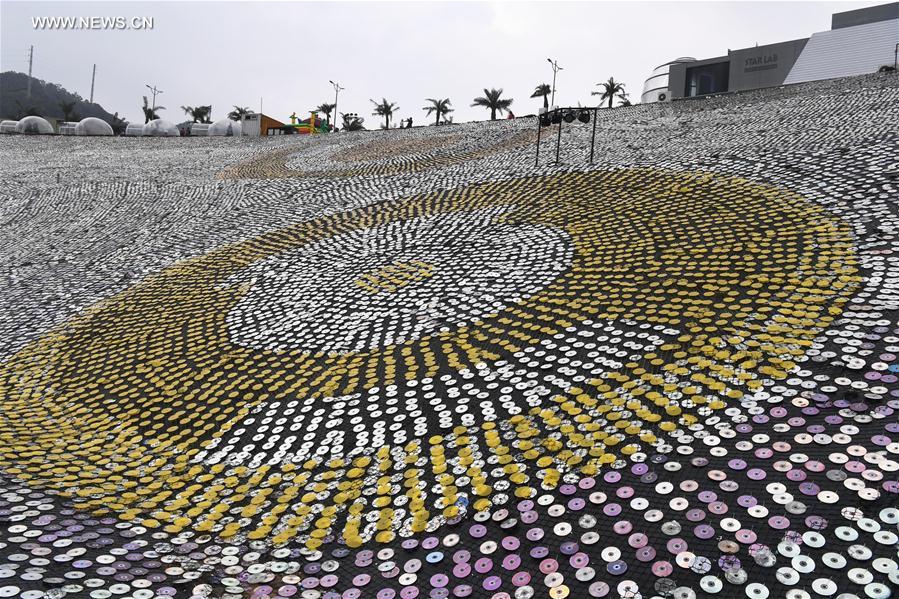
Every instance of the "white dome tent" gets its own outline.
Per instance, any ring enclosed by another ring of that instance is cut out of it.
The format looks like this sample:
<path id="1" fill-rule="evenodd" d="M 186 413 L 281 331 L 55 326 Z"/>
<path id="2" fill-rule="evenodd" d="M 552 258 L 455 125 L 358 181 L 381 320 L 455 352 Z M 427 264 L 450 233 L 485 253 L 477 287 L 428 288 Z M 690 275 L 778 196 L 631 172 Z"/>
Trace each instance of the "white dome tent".
<path id="1" fill-rule="evenodd" d="M 16 129 L 17 133 L 30 134 L 54 134 L 53 126 L 44 118 L 37 116 L 28 116 L 17 122 Z"/>
<path id="2" fill-rule="evenodd" d="M 177 126 L 170 122 L 162 119 L 154 119 L 143 125 L 142 132 L 143 136 L 179 137 L 180 135 Z"/>
<path id="3" fill-rule="evenodd" d="M 227 118 L 223 118 L 210 125 L 207 132 L 207 136 L 241 136 L 241 123 Z"/>
<path id="4" fill-rule="evenodd" d="M 113 130 L 109 124 L 101 119 L 94 117 L 88 117 L 81 120 L 75 127 L 74 135 L 81 136 L 113 136 Z"/>

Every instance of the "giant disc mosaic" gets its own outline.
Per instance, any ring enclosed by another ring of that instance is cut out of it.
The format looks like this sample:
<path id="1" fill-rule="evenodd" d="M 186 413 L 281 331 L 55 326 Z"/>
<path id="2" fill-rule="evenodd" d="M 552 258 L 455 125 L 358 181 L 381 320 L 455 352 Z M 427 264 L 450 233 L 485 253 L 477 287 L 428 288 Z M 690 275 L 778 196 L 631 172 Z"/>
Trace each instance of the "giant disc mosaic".
<path id="1" fill-rule="evenodd" d="M 560 138 L 544 134 L 540 165 L 534 166 L 533 120 L 327 136 L 262 139 L 97 139 L 0 137 L 0 298 L 0 390 L 0 597 L 31 599 L 289 599 L 610 598 L 887 599 L 899 588 L 899 359 L 899 162 L 899 78 L 884 74 L 713 98 L 598 111 L 596 165 L 585 164 L 592 126 L 566 125 Z M 548 162 L 559 138 L 561 165 Z"/>

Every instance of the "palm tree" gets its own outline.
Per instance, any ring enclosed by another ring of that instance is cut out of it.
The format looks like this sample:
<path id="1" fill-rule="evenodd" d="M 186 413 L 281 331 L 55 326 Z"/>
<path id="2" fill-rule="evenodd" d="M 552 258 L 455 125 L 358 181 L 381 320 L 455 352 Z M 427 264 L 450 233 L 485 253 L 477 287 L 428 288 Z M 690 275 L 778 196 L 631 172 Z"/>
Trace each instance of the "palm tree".
<path id="1" fill-rule="evenodd" d="M 606 82 L 595 84 L 602 87 L 602 91 L 598 92 L 591 92 L 591 95 L 601 95 L 600 104 L 608 98 L 608 107 L 611 108 L 616 95 L 625 92 L 624 85 L 623 83 L 616 82 L 612 76 Z"/>
<path id="2" fill-rule="evenodd" d="M 391 117 L 393 116 L 394 112 L 399 110 L 399 106 L 394 103 L 386 101 L 386 98 L 382 98 L 382 102 L 378 103 L 373 100 L 369 100 L 375 105 L 375 110 L 372 114 L 376 116 L 383 116 L 385 119 L 384 129 L 388 129 Z"/>
<path id="3" fill-rule="evenodd" d="M 318 106 L 315 111 L 323 114 L 326 116 L 329 129 L 331 124 L 331 115 L 336 106 L 335 104 L 323 103 Z"/>
<path id="4" fill-rule="evenodd" d="M 475 98 L 471 107 L 482 106 L 490 110 L 491 114 L 491 120 L 496 120 L 496 114 L 498 110 L 500 114 L 508 110 L 514 99 L 500 99 L 504 89 L 491 89 L 489 90 L 485 88 L 484 91 L 485 96 Z"/>
<path id="5" fill-rule="evenodd" d="M 113 130 L 116 135 L 120 135 L 124 133 L 127 128 L 128 121 L 124 120 L 119 117 L 118 112 L 115 112 L 112 117 L 110 124 Z"/>
<path id="6" fill-rule="evenodd" d="M 243 116 L 253 113 L 248 107 L 242 107 L 234 105 L 232 111 L 228 113 L 227 118 L 233 121 L 241 121 Z"/>
<path id="7" fill-rule="evenodd" d="M 60 102 L 60 108 L 63 113 L 63 120 L 68 122 L 80 120 L 79 116 L 74 109 L 76 102 Z"/>
<path id="8" fill-rule="evenodd" d="M 549 84 L 543 83 L 536 86 L 534 93 L 529 97 L 534 98 L 539 97 L 543 97 L 544 108 L 548 110 L 549 107 L 548 102 L 548 97 L 551 93 L 551 88 Z"/>
<path id="9" fill-rule="evenodd" d="M 439 126 L 441 116 L 445 116 L 449 113 L 455 111 L 451 107 L 451 103 L 450 99 L 435 99 L 427 98 L 426 101 L 430 102 L 431 106 L 422 107 L 422 111 L 424 109 L 429 117 L 431 113 L 436 113 L 436 120 L 435 124 Z"/>
<path id="10" fill-rule="evenodd" d="M 629 94 L 625 92 L 621 92 L 616 96 L 619 100 L 619 106 L 625 107 L 633 105 L 629 99 Z"/>
<path id="11" fill-rule="evenodd" d="M 341 113 L 342 121 L 342 130 L 346 132 L 364 130 L 364 119 L 360 117 L 355 113 Z"/>
<path id="12" fill-rule="evenodd" d="M 210 115 L 213 106 L 209 105 L 207 106 L 199 106 L 195 107 L 189 106 L 181 106 L 182 110 L 189 116 L 191 117 L 194 123 L 211 123 Z"/>
<path id="13" fill-rule="evenodd" d="M 142 109 L 145 117 L 145 123 L 160 118 L 157 113 L 157 111 L 163 110 L 166 108 L 163 106 L 158 106 L 151 108 L 149 104 L 146 96 L 143 96 L 143 105 Z"/>

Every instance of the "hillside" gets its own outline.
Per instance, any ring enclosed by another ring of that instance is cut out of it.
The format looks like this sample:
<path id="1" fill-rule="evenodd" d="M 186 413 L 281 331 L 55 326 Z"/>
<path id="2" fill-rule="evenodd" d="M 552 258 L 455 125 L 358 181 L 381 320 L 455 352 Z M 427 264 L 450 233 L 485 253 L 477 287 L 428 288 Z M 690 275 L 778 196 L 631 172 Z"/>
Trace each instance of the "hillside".
<path id="1" fill-rule="evenodd" d="M 29 76 L 23 73 L 9 71 L 0 73 L 0 119 L 19 119 L 32 113 L 47 118 L 65 119 L 61 104 L 75 102 L 74 111 L 79 118 L 98 117 L 113 125 L 116 117 L 98 104 L 89 102 L 76 93 L 70 92 L 58 84 L 46 82 L 32 77 L 31 99 L 27 99 L 27 89 Z"/>
<path id="2" fill-rule="evenodd" d="M 0 597 L 285 599 L 768 598 L 896 597 L 899 470 L 899 160 L 899 75 L 885 73 L 682 101 L 597 110 L 589 123 L 561 121 L 537 134 L 536 118 L 407 129 L 266 137 L 156 137 L 0 136 L 0 422 Z"/>

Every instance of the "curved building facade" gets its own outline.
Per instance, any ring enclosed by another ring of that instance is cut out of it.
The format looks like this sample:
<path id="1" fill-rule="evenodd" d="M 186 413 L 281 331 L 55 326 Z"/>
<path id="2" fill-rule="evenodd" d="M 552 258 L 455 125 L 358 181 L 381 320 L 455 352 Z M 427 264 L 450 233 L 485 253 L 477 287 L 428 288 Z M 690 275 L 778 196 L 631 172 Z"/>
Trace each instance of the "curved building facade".
<path id="1" fill-rule="evenodd" d="M 645 81 L 641 97 L 641 103 L 650 103 L 662 101 L 670 101 L 671 97 L 668 84 L 669 78 L 669 73 L 671 66 L 676 64 L 694 62 L 696 58 L 688 57 L 681 57 L 661 65 L 655 68 L 649 78 Z"/>

